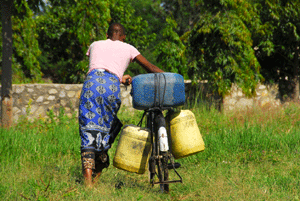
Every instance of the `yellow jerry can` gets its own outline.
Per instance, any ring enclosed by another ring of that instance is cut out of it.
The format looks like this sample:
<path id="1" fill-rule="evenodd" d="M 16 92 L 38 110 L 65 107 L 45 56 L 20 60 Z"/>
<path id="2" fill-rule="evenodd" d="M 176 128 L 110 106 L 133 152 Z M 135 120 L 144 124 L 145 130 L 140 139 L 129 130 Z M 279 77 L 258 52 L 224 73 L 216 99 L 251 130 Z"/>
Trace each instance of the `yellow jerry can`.
<path id="1" fill-rule="evenodd" d="M 205 148 L 204 142 L 200 133 L 194 114 L 189 110 L 180 110 L 182 111 L 173 113 L 167 117 L 170 121 L 169 125 L 167 126 L 170 134 L 171 149 L 175 159 L 179 159 L 195 154 L 204 150 Z"/>
<path id="2" fill-rule="evenodd" d="M 131 172 L 139 174 L 143 174 L 146 170 L 151 152 L 152 147 L 151 144 L 151 137 L 149 129 L 140 127 L 133 125 L 125 125 L 121 133 L 115 154 L 113 161 L 113 165 L 117 168 Z"/>

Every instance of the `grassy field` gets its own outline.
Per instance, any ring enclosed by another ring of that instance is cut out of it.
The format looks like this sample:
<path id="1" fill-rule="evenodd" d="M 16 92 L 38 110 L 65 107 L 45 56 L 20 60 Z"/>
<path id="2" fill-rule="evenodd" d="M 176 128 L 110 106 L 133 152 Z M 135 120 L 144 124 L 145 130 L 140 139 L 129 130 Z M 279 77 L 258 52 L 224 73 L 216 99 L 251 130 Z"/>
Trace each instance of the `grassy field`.
<path id="1" fill-rule="evenodd" d="M 183 166 L 177 170 L 183 178 L 183 184 L 170 184 L 171 190 L 169 194 L 160 193 L 158 186 L 151 187 L 148 182 L 148 174 L 138 175 L 117 169 L 112 165 L 104 171 L 101 178 L 92 190 L 84 188 L 81 172 L 80 153 L 80 140 L 76 116 L 70 119 L 62 114 L 57 117 L 50 114 L 48 119 L 41 119 L 34 122 L 29 122 L 24 119 L 9 130 L 0 129 L 0 200 L 7 200 L 148 200 L 265 200 L 300 200 L 300 190 L 300 159 L 300 107 L 296 104 L 290 104 L 289 106 L 272 109 L 258 109 L 224 114 L 201 107 L 192 109 L 195 115 L 206 146 L 205 151 L 183 159 L 178 160 Z M 141 112 L 128 112 L 123 108 L 120 114 L 120 118 L 124 124 L 137 124 L 141 117 Z M 116 147 L 116 142 L 109 152 L 111 164 Z M 58 122 L 53 119 L 58 118 Z"/>

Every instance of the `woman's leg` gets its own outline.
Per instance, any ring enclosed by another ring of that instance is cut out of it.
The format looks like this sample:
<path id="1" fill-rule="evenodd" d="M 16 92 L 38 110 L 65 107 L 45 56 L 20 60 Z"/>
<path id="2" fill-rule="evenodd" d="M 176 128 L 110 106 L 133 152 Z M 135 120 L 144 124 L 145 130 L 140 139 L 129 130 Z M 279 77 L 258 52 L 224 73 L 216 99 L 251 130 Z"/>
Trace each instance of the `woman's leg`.
<path id="1" fill-rule="evenodd" d="M 86 187 L 92 187 L 92 173 L 93 173 L 92 169 L 88 168 L 83 170 L 84 179 L 84 183 Z"/>
<path id="2" fill-rule="evenodd" d="M 95 167 L 93 183 L 96 183 L 101 175 L 102 171 L 104 168 L 108 168 L 109 164 L 110 164 L 109 161 L 109 156 L 107 152 L 108 151 L 102 151 L 100 152 L 96 152 L 95 161 Z"/>
<path id="3" fill-rule="evenodd" d="M 85 149 L 81 150 L 82 170 L 84 178 L 84 182 L 85 186 L 90 187 L 92 187 L 92 179 L 93 169 L 95 169 L 95 151 L 92 149 Z"/>

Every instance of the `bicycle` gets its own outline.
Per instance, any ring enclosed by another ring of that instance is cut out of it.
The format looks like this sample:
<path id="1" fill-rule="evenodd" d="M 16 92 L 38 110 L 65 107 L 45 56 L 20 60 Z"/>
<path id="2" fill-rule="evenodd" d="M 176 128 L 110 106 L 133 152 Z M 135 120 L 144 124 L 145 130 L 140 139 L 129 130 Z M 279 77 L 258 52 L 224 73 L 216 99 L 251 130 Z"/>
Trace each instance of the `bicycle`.
<path id="1" fill-rule="evenodd" d="M 142 174 L 148 169 L 146 167 L 148 163 L 149 177 L 151 185 L 159 184 L 162 192 L 169 192 L 169 184 L 178 182 L 182 183 L 182 178 L 177 171 L 176 168 L 180 167 L 180 163 L 175 163 L 171 148 L 169 146 L 171 141 L 170 136 L 167 132 L 170 128 L 166 129 L 166 121 L 170 123 L 170 114 L 174 111 L 174 107 L 184 104 L 185 98 L 184 84 L 183 77 L 180 75 L 172 73 L 158 73 L 154 74 L 150 74 L 137 76 L 133 81 L 131 94 L 133 98 L 133 108 L 145 111 L 140 121 L 137 125 L 129 125 L 123 128 L 114 158 L 114 166 L 127 171 Z M 173 180 L 170 179 L 169 170 L 173 170 L 179 179 Z M 145 126 L 142 126 L 143 121 L 145 116 L 147 116 Z M 164 111 L 168 111 L 166 118 L 163 113 Z M 147 79 L 143 79 L 145 75 Z M 173 98 L 176 94 L 176 99 Z M 139 84 L 141 80 L 143 83 Z M 152 100 L 145 100 L 149 98 Z"/>
<path id="2" fill-rule="evenodd" d="M 149 177 L 151 185 L 160 184 L 160 188 L 162 192 L 169 192 L 169 183 L 182 183 L 182 178 L 176 169 L 180 167 L 180 163 L 175 163 L 173 155 L 169 145 L 171 141 L 170 138 L 170 132 L 168 136 L 167 130 L 170 131 L 170 127 L 168 130 L 166 127 L 166 118 L 168 122 L 169 127 L 170 125 L 170 115 L 175 109 L 171 107 L 164 107 L 162 103 L 163 103 L 165 98 L 166 84 L 167 86 L 165 75 L 161 74 L 164 78 L 164 82 L 163 86 L 157 86 L 154 91 L 154 99 L 155 101 L 157 98 L 156 96 L 160 96 L 161 93 L 163 97 L 157 97 L 161 101 L 155 102 L 153 106 L 148 108 L 144 110 L 143 116 L 138 124 L 138 126 L 142 127 L 142 122 L 145 116 L 147 116 L 146 121 L 146 126 L 150 131 L 151 138 L 152 150 L 148 165 L 149 169 Z M 169 170 L 174 170 L 179 179 L 175 180 L 169 180 Z M 166 117 L 165 118 L 162 111 L 168 110 Z M 153 77 L 157 80 L 158 73 Z M 159 90 L 162 89 L 162 94 Z"/>
<path id="3" fill-rule="evenodd" d="M 141 120 L 141 123 L 145 115 L 147 115 L 146 122 L 146 126 L 150 131 L 152 147 L 152 151 L 149 160 L 149 177 L 151 185 L 160 184 L 160 188 L 162 192 L 169 193 L 169 184 L 172 183 L 178 183 L 178 182 L 182 183 L 182 178 L 176 169 L 180 167 L 180 163 L 175 163 L 174 158 L 169 146 L 170 139 L 169 138 L 170 135 L 167 134 L 166 123 L 166 119 L 163 114 L 163 110 L 168 110 L 168 113 L 170 113 L 174 110 L 171 108 L 164 108 L 154 107 L 148 109 L 144 111 L 144 114 Z M 179 178 L 178 180 L 169 180 L 169 169 L 173 169 L 176 174 Z"/>

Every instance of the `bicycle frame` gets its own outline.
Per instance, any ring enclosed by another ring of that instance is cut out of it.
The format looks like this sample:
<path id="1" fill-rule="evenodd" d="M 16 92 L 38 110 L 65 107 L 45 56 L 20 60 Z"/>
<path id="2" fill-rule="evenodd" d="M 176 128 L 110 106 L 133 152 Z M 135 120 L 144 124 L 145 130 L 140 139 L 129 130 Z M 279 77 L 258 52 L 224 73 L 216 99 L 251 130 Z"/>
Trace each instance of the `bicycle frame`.
<path id="1" fill-rule="evenodd" d="M 174 158 L 169 147 L 169 137 L 167 133 L 166 124 L 165 122 L 166 120 L 162 112 L 162 109 L 158 108 L 152 108 L 145 111 L 147 114 L 147 126 L 150 130 L 151 134 L 152 150 L 151 156 L 149 160 L 150 182 L 154 187 L 154 184 L 160 184 L 161 190 L 165 192 L 169 192 L 169 184 L 178 182 L 182 183 L 182 178 L 176 170 L 175 167 Z M 169 167 L 169 163 L 170 161 L 171 167 L 179 178 L 179 180 L 169 180 L 169 171 L 168 173 Z M 159 181 L 155 181 L 155 177 L 156 175 Z M 172 109 L 168 109 L 169 112 Z"/>

